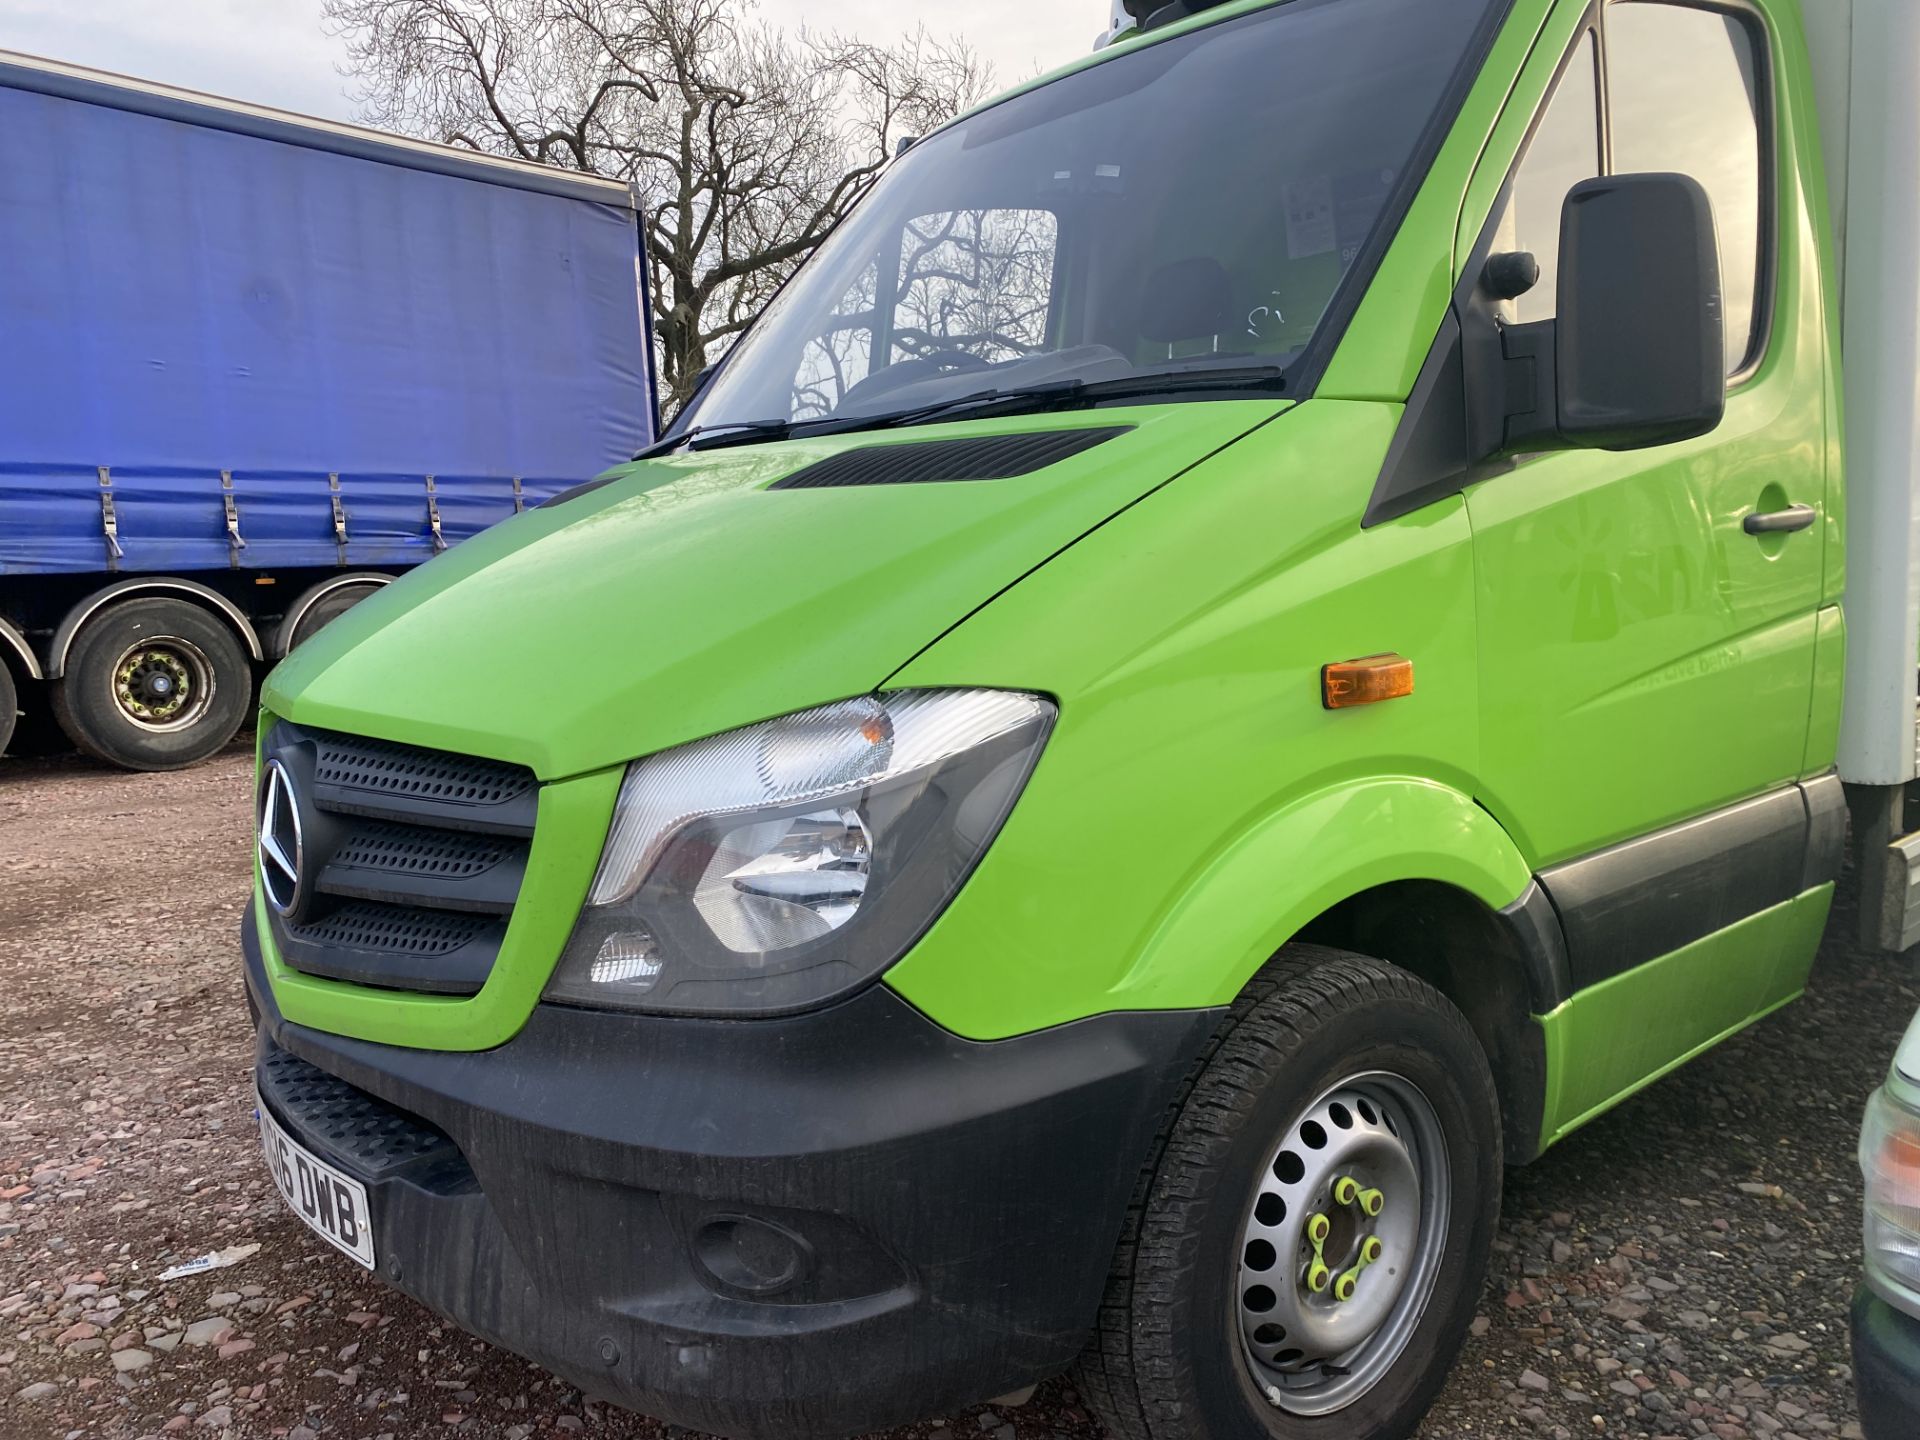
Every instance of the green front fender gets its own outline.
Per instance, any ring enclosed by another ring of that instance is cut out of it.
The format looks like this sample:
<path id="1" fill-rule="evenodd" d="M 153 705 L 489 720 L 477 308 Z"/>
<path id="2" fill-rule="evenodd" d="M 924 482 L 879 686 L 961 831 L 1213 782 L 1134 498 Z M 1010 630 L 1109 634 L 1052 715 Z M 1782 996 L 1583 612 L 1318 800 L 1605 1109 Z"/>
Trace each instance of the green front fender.
<path id="1" fill-rule="evenodd" d="M 1226 849 L 1172 909 L 1108 997 L 1113 1009 L 1155 1009 L 1230 1003 L 1258 969 L 1311 921 L 1356 894 L 1396 882 L 1423 881 L 1445 883 L 1471 894 L 1494 910 L 1520 898 L 1533 877 L 1524 858 L 1500 825 L 1467 796 L 1446 785 L 1418 777 L 1386 776 L 1333 786 L 1305 795 L 1252 828 Z"/>
<path id="2" fill-rule="evenodd" d="M 1168 907 L 1129 957 L 1079 957 L 1086 970 L 1106 969 L 1117 976 L 1108 987 L 1082 991 L 1075 1009 L 1052 1009 L 1039 994 L 1013 998 L 983 981 L 982 968 L 953 951 L 975 939 L 967 925 L 939 924 L 888 981 L 899 993 L 944 1025 L 974 1039 L 994 1039 L 1040 1024 L 1058 1024 L 1102 1012 L 1203 1008 L 1229 1004 L 1266 961 L 1313 920 L 1353 895 L 1396 882 L 1423 881 L 1452 885 L 1497 911 L 1522 897 L 1533 877 L 1511 838 L 1487 812 L 1450 785 L 1417 776 L 1379 776 L 1339 781 L 1301 793 L 1232 839 Z"/>

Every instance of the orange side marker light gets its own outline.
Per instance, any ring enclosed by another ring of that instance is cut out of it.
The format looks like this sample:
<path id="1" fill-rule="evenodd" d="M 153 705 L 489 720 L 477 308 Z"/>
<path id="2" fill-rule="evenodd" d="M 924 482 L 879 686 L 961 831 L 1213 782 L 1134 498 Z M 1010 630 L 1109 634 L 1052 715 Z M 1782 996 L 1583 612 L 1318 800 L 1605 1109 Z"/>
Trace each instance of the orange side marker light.
<path id="1" fill-rule="evenodd" d="M 1414 670 L 1412 661 L 1398 654 L 1388 653 L 1324 666 L 1322 674 L 1324 707 L 1329 710 L 1357 707 L 1410 696 L 1414 690 Z"/>

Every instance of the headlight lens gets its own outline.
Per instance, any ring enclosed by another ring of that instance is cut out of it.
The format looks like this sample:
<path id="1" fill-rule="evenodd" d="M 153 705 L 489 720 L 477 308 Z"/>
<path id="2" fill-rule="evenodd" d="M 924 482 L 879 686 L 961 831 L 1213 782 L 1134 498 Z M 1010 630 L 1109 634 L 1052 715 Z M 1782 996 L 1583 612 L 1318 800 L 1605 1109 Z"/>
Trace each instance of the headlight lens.
<path id="1" fill-rule="evenodd" d="M 1891 1303 L 1920 1318 L 1920 1116 L 1883 1087 L 1870 1099 L 1862 1132 L 1859 1155 L 1866 1191 L 1864 1251 L 1869 1278 L 1878 1292 Z"/>
<path id="2" fill-rule="evenodd" d="M 861 698 L 769 721 L 643 759 L 628 770 L 590 897 L 545 997 L 550 1000 L 649 1011 L 726 1015 L 783 1013 L 816 1005 L 866 983 L 904 954 L 951 900 L 993 840 L 1030 775 L 1054 720 L 1054 706 L 1037 695 L 994 691 L 911 691 Z"/>

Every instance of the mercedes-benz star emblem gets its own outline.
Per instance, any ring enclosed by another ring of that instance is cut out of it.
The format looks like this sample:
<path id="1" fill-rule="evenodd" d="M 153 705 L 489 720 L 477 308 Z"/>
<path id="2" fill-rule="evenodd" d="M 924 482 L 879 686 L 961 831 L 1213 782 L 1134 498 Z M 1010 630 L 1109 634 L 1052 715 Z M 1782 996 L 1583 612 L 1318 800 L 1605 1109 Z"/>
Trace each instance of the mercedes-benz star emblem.
<path id="1" fill-rule="evenodd" d="M 303 843 L 297 799 L 291 775 L 279 760 L 269 760 L 260 805 L 258 848 L 259 865 L 266 898 L 276 913 L 286 918 L 294 912 L 301 898 Z"/>

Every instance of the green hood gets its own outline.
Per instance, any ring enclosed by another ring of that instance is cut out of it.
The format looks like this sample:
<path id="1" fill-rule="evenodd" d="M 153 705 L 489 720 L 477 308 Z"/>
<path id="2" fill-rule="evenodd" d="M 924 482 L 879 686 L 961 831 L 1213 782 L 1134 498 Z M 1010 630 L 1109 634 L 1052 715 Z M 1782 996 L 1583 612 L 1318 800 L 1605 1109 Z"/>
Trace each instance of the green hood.
<path id="1" fill-rule="evenodd" d="M 283 663 L 266 684 L 266 709 L 302 723 L 527 764 L 545 780 L 586 772 L 779 714 L 871 691 L 942 633 L 1110 517 L 1275 414 L 1273 402 L 1209 402 L 1021 418 L 681 455 L 622 467 L 610 486 L 496 526 L 367 600 Z M 836 452 L 878 444 L 1130 424 L 1130 432 L 1037 473 L 1002 481 L 768 491 L 770 484 Z"/>

